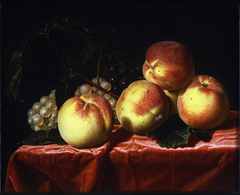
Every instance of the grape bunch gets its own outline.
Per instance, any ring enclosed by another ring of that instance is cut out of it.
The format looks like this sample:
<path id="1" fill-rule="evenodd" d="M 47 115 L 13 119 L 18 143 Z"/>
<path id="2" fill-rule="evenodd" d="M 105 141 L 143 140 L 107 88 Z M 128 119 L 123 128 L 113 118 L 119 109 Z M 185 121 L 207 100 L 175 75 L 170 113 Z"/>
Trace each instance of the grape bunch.
<path id="1" fill-rule="evenodd" d="M 137 65 L 133 63 L 121 62 L 117 64 L 108 64 L 103 66 L 101 73 L 104 76 L 98 78 L 96 77 L 92 79 L 92 82 L 99 85 L 106 90 L 118 95 L 120 95 L 124 89 L 128 87 L 128 85 L 142 76 L 142 65 Z M 55 129 L 57 128 L 58 115 L 58 111 L 56 103 L 55 94 L 55 89 L 47 96 L 42 96 L 39 102 L 34 103 L 32 107 L 28 112 L 28 123 L 34 131 Z M 75 96 L 79 97 L 84 94 L 96 94 L 101 96 L 105 98 L 110 104 L 114 113 L 115 123 L 119 123 L 116 113 L 116 108 L 117 100 L 110 95 L 95 87 L 85 83 L 78 87 L 75 92 Z"/>
<path id="2" fill-rule="evenodd" d="M 118 121 L 116 113 L 116 107 L 117 101 L 115 98 L 99 89 L 94 86 L 92 86 L 88 84 L 82 84 L 80 87 L 79 85 L 75 92 L 75 97 L 80 97 L 81 95 L 88 94 L 96 94 L 105 98 L 110 104 L 112 108 L 114 115 L 115 123 L 118 123 Z M 108 91 L 110 91 L 112 87 L 111 83 L 104 78 L 100 76 L 98 80 L 96 76 L 95 78 L 92 79 L 92 82 L 99 85 L 103 88 Z"/>
<path id="3" fill-rule="evenodd" d="M 106 64 L 102 65 L 101 72 L 101 76 L 102 76 L 107 79 L 106 80 L 110 82 L 112 86 L 111 92 L 115 94 L 120 95 L 124 89 L 128 87 L 130 83 L 137 80 L 139 78 L 143 77 L 142 70 L 142 65 L 131 62 L 127 63 L 129 62 L 120 61 L 119 63 L 111 64 Z"/>
<path id="4" fill-rule="evenodd" d="M 28 123 L 34 131 L 45 130 L 56 129 L 57 127 L 58 115 L 58 111 L 56 103 L 55 95 L 55 91 L 57 90 L 52 90 L 50 94 L 47 96 L 43 96 L 41 97 L 39 102 L 34 103 L 31 109 L 28 110 Z"/>

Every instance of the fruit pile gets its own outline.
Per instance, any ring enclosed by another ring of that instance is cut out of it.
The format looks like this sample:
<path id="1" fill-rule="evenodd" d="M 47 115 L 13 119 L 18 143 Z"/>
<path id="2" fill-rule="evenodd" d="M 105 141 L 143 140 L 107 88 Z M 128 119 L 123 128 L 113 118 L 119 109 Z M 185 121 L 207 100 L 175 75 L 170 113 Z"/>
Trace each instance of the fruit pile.
<path id="1" fill-rule="evenodd" d="M 163 41 L 152 45 L 146 52 L 146 60 L 142 67 L 143 75 L 147 81 L 140 83 L 138 80 L 138 85 L 134 83 L 129 86 L 121 95 L 118 101 L 116 109 L 118 119 L 124 128 L 135 133 L 140 134 L 147 133 L 152 130 L 151 126 L 158 127 L 167 120 L 158 120 L 164 118 L 173 113 L 178 113 L 179 117 L 188 125 L 196 129 L 212 129 L 223 123 L 227 118 L 230 112 L 229 100 L 227 91 L 223 85 L 213 77 L 206 75 L 194 75 L 195 73 L 193 58 L 189 50 L 183 45 L 179 43 L 170 41 Z M 159 93 L 158 97 L 164 99 L 164 96 L 167 96 L 169 101 L 169 110 L 167 110 L 165 104 L 160 105 L 160 103 L 154 104 L 152 98 L 157 99 L 153 96 L 154 90 L 149 84 L 144 84 L 147 82 L 154 84 L 159 87 L 160 92 L 162 90 L 166 93 Z"/>
<path id="2" fill-rule="evenodd" d="M 42 130 L 46 130 L 55 129 L 57 128 L 58 120 L 58 112 L 56 102 L 55 94 L 55 90 L 51 90 L 53 91 L 48 95 L 50 96 L 43 96 L 40 98 L 40 102 L 37 102 L 33 104 L 32 108 L 28 110 L 28 123 L 33 130 L 37 131 Z M 77 88 L 74 95 L 75 97 L 79 97 L 86 94 L 95 94 L 104 97 L 110 104 L 114 114 L 114 123 L 118 123 L 118 120 L 116 114 L 116 108 L 117 100 L 113 97 L 112 96 L 89 84 L 83 84 Z M 92 79 L 92 82 L 99 85 L 104 89 L 108 91 L 110 91 L 112 86 L 110 82 L 106 81 L 106 79 L 100 76 L 98 81 L 96 77 Z"/>
<path id="3" fill-rule="evenodd" d="M 171 115 L 175 113 L 179 115 L 183 122 L 197 131 L 199 129 L 212 129 L 223 123 L 227 118 L 230 112 L 229 98 L 227 90 L 219 81 L 212 77 L 207 75 L 195 75 L 194 63 L 192 55 L 188 49 L 183 45 L 179 43 L 171 41 L 164 41 L 153 44 L 146 52 L 146 60 L 141 68 L 133 64 L 127 66 L 126 64 L 110 65 L 106 65 L 102 67 L 101 77 L 92 79 L 92 82 L 99 85 L 106 90 L 120 95 L 118 100 L 95 87 L 88 84 L 84 84 L 78 87 L 75 93 L 75 97 L 68 99 L 62 106 L 59 111 L 58 120 L 58 127 L 60 134 L 65 141 L 71 145 L 78 148 L 85 148 L 97 146 L 101 144 L 107 139 L 111 132 L 114 122 L 118 121 L 125 129 L 133 133 L 141 135 L 145 135 L 152 132 L 166 122 Z M 55 108 L 51 108 L 51 116 L 47 102 L 40 100 L 39 106 L 34 106 L 29 114 L 29 124 L 36 130 L 49 128 L 48 127 Z M 142 75 L 146 78 L 141 80 L 137 79 Z"/>
<path id="4" fill-rule="evenodd" d="M 118 123 L 118 120 L 116 114 L 116 108 L 117 100 L 113 97 L 107 93 L 106 93 L 94 86 L 89 85 L 91 84 L 86 84 L 86 83 L 80 86 L 79 86 L 75 92 L 75 97 L 79 97 L 85 94 L 96 94 L 105 98 L 110 104 L 114 114 L 114 122 L 117 123 Z M 101 86 L 104 89 L 108 91 L 110 91 L 112 87 L 112 84 L 104 78 L 103 77 L 99 77 L 99 78 L 96 77 L 92 79 L 92 82 L 96 84 Z"/>

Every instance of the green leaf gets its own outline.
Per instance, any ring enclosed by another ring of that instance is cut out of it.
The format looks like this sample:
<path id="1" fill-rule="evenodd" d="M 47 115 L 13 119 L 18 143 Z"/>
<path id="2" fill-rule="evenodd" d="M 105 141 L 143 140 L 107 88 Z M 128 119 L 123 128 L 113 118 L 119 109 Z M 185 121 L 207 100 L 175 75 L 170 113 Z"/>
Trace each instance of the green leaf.
<path id="1" fill-rule="evenodd" d="M 80 54 L 80 65 L 84 65 L 93 55 L 96 52 L 100 50 L 100 46 L 99 45 L 91 44 L 87 44 L 83 49 Z"/>
<path id="2" fill-rule="evenodd" d="M 73 37 L 78 40 L 84 41 L 91 40 L 93 35 L 93 33 L 89 32 L 85 25 L 82 24 L 78 21 L 72 18 L 62 18 L 53 21 L 49 21 L 46 23 L 45 30 L 46 34 L 49 34 L 52 30 L 59 29 L 66 34 L 67 34 Z"/>
<path id="3" fill-rule="evenodd" d="M 28 55 L 28 53 L 34 41 L 41 35 L 45 35 L 45 33 L 41 30 L 29 34 L 29 35 L 23 38 L 17 42 L 10 52 L 9 57 L 7 63 L 6 82 L 7 92 L 9 96 L 13 96 L 15 100 L 20 98 L 19 92 L 19 88 L 21 83 L 23 72 L 24 70 L 25 72 L 25 67 Z"/>
<path id="4" fill-rule="evenodd" d="M 75 75 L 71 73 L 72 74 L 66 75 L 68 76 L 64 79 L 61 79 L 57 87 L 55 95 L 56 97 L 57 108 L 60 109 L 64 102 L 68 99 L 75 96 L 75 91 L 76 91 L 78 86 L 79 86 L 84 83 L 83 82 L 80 78 Z"/>
<path id="5" fill-rule="evenodd" d="M 26 80 L 27 76 L 26 71 L 26 64 L 28 57 L 29 50 L 36 39 L 41 35 L 47 38 L 52 49 L 62 64 L 61 68 L 62 78 L 63 78 L 70 74 L 68 69 L 71 67 L 77 72 L 81 73 L 82 65 L 89 66 L 93 66 L 95 61 L 97 67 L 99 55 L 100 48 L 102 52 L 101 55 L 102 64 L 108 62 L 114 58 L 118 59 L 118 57 L 122 54 L 124 47 L 121 46 L 121 42 L 118 38 L 117 29 L 113 28 L 112 32 L 107 35 L 106 34 L 89 32 L 86 27 L 78 21 L 70 18 L 64 18 L 47 22 L 44 30 L 33 32 L 16 43 L 16 44 L 10 53 L 8 63 L 6 79 L 7 87 L 7 93 L 16 99 L 21 99 L 20 94 L 21 84 L 22 80 Z M 64 79 L 61 79 L 65 81 L 62 83 L 65 91 L 62 93 L 66 98 L 66 88 L 68 89 L 69 82 Z M 72 37 L 81 41 L 73 42 L 77 45 L 72 45 Z M 72 86 L 76 88 L 76 85 Z M 50 37 L 50 32 L 52 33 Z M 64 38 L 66 34 L 66 39 Z"/>
<path id="6" fill-rule="evenodd" d="M 174 114 L 170 115 L 167 122 L 163 124 L 158 128 L 151 132 L 146 134 L 149 138 L 157 138 L 157 143 L 162 147 L 170 148 L 174 148 L 183 144 L 187 144 L 190 134 L 194 135 L 195 136 L 199 139 L 203 141 L 209 141 L 211 138 L 211 131 L 208 129 L 194 129 L 190 126 L 186 126 L 186 124 L 181 120 L 177 114 Z"/>
<path id="7" fill-rule="evenodd" d="M 84 45 L 84 48 L 79 52 L 80 56 L 80 61 L 79 65 L 81 66 L 87 62 L 93 56 L 94 52 L 98 57 L 99 53 L 99 50 L 102 49 L 102 53 L 101 58 L 104 59 L 106 58 L 105 62 L 108 62 L 114 58 L 119 59 L 119 57 L 123 52 L 127 50 L 127 47 L 123 45 L 121 41 L 119 40 L 118 35 L 117 29 L 114 27 L 110 33 L 106 35 L 106 34 L 99 33 L 93 32 L 88 31 L 88 30 L 85 25 L 84 25 L 78 21 L 72 18 L 61 18 L 63 19 L 58 19 L 54 21 L 49 21 L 46 23 L 45 30 L 47 35 L 48 35 L 52 32 L 57 29 L 63 32 L 64 34 L 69 35 L 79 41 Z M 96 62 L 97 60 L 98 58 L 96 58 Z"/>
<path id="8" fill-rule="evenodd" d="M 81 44 L 84 45 L 82 49 L 79 53 L 80 60 L 79 65 L 80 66 L 84 65 L 91 57 L 92 59 L 94 52 L 96 55 L 96 61 L 97 61 L 100 49 L 102 49 L 102 53 L 101 58 L 106 58 L 106 62 L 108 62 L 112 59 L 114 58 L 118 59 L 118 57 L 122 54 L 124 49 L 126 50 L 126 46 L 124 47 L 120 40 L 118 38 L 117 29 L 114 27 L 112 31 L 108 35 L 100 33 L 91 32 L 82 24 L 78 21 L 71 18 L 65 18 L 61 19 L 58 19 L 54 21 L 48 21 L 45 27 L 46 34 L 48 34 L 48 35 L 52 32 L 57 29 L 61 31 L 65 34 L 75 38 L 76 40 L 80 41 Z"/>
<path id="9" fill-rule="evenodd" d="M 64 45 L 60 47 L 61 49 L 61 55 L 62 53 L 61 57 L 65 64 L 67 64 L 68 67 L 73 68 L 71 67 L 76 67 L 77 65 L 77 67 L 81 65 L 80 63 L 80 59 L 75 55 L 73 49 L 69 47 L 67 47 Z"/>
<path id="10" fill-rule="evenodd" d="M 103 51 L 102 56 L 102 58 L 107 58 L 107 62 L 112 61 L 110 60 L 114 58 L 118 59 L 121 54 L 129 49 L 129 48 L 124 45 L 120 40 L 118 37 L 118 32 L 116 28 L 114 27 L 111 33 L 108 34 L 106 38 L 102 41 L 102 47 L 101 47 Z"/>
<path id="11" fill-rule="evenodd" d="M 66 144 L 66 143 L 62 138 L 60 134 L 58 129 L 53 129 L 49 130 L 42 130 L 34 132 L 29 135 L 25 138 L 23 142 L 19 143 L 21 144 L 30 145 L 42 145 L 51 143 L 55 143 L 61 145 Z"/>
<path id="12" fill-rule="evenodd" d="M 158 138 L 157 143 L 162 147 L 170 148 L 174 148 L 176 146 L 181 146 L 179 145 L 188 143 L 188 139 L 190 134 L 189 129 L 189 127 L 187 127 L 182 130 L 172 131 L 169 130 L 167 131 L 163 129 L 164 130 L 157 129 L 157 131 L 155 132 L 151 132 L 146 135 L 150 138 L 156 137 Z"/>
<path id="13" fill-rule="evenodd" d="M 209 141 L 212 137 L 211 138 L 211 133 L 210 129 L 193 129 L 193 127 L 190 131 L 190 133 L 199 139 L 205 142 Z"/>

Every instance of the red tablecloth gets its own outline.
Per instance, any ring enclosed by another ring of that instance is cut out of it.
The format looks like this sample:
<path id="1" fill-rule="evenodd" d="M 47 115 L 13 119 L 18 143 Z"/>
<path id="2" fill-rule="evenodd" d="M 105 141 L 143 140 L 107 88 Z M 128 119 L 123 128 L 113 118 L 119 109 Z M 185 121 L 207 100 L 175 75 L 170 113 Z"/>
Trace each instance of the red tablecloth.
<path id="1" fill-rule="evenodd" d="M 140 191 L 155 191 L 162 192 L 177 191 L 181 192 L 198 191 L 238 191 L 239 173 L 239 111 L 232 111 L 227 121 L 221 127 L 214 131 L 210 142 L 203 142 L 192 136 L 189 139 L 189 143 L 175 149 L 161 148 L 156 142 L 156 140 L 149 139 L 145 136 L 141 136 L 130 133 L 119 125 L 115 125 L 113 132 L 105 144 L 99 147 L 88 149 L 77 149 L 67 145 L 61 145 L 53 144 L 38 146 L 23 145 L 16 151 L 12 155 L 9 161 L 6 179 L 5 192 L 89 192 L 104 191 L 108 192 L 115 191 L 122 192 L 129 191 L 133 192 Z"/>

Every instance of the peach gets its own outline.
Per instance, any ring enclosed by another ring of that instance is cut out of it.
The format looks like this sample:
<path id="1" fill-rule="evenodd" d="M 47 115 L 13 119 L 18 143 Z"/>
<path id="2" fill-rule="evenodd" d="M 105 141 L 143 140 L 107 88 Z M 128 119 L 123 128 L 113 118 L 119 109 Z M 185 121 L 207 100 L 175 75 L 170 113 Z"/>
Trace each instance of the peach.
<path id="1" fill-rule="evenodd" d="M 188 86 L 180 91 L 178 98 L 177 104 L 178 112 L 180 117 L 186 124 L 191 126 L 196 129 L 205 129 L 203 128 L 211 129 L 216 127 L 223 123 L 227 118 L 230 112 L 230 105 L 229 100 L 228 93 L 226 89 L 219 81 L 212 77 L 207 75 L 200 75 L 192 78 L 192 80 Z"/>
<path id="2" fill-rule="evenodd" d="M 86 94 L 79 97 L 73 97 L 67 100 L 61 107 L 59 111 L 58 118 L 58 126 L 60 134 L 65 141 L 72 146 L 78 148 L 88 148 L 97 146 L 103 143 L 108 137 L 111 133 L 113 128 L 114 115 L 111 106 L 108 101 L 104 98 L 95 94 Z"/>
<path id="3" fill-rule="evenodd" d="M 183 45 L 179 43 L 171 41 L 164 41 L 153 44 L 147 51 L 146 54 L 146 60 L 142 68 L 145 79 L 154 83 L 162 87 L 163 89 L 171 91 L 172 90 L 178 90 L 183 88 L 188 85 L 195 73 L 193 58 L 189 50 Z"/>
<path id="4" fill-rule="evenodd" d="M 117 103 L 116 109 L 116 113 L 119 121 L 124 128 L 129 131 L 133 133 L 141 135 L 152 131 L 158 127 L 163 123 L 167 121 L 169 110 L 169 106 L 167 97 L 161 87 L 153 83 L 146 80 L 139 80 L 130 84 L 122 93 Z"/>
<path id="5" fill-rule="evenodd" d="M 164 90 L 164 91 L 168 98 L 169 104 L 169 114 L 177 114 L 178 112 L 177 105 L 177 101 L 180 90 L 176 90 L 172 91 Z"/>

